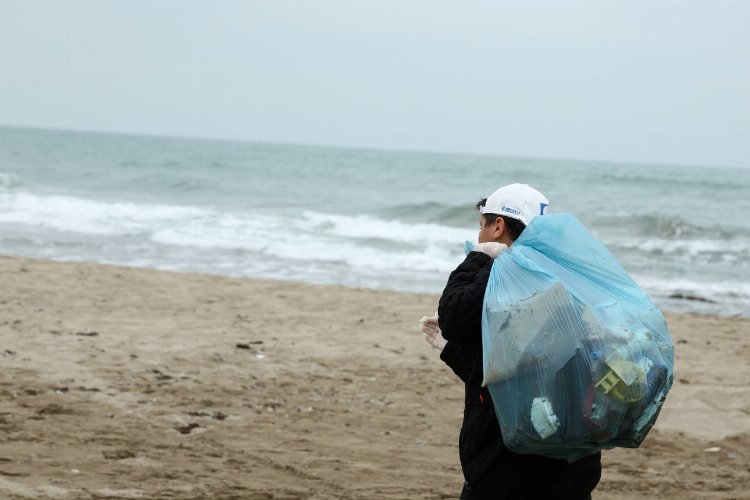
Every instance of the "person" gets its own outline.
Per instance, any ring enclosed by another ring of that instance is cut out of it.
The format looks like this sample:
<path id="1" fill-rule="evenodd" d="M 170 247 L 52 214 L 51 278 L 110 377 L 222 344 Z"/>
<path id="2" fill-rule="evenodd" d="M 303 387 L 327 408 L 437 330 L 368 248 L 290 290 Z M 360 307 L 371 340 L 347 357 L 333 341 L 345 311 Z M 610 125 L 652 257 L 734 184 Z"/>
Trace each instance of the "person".
<path id="1" fill-rule="evenodd" d="M 502 187 L 476 205 L 479 215 L 479 243 L 450 275 L 439 302 L 436 316 L 422 318 L 422 329 L 428 342 L 440 351 L 440 357 L 465 384 L 464 414 L 459 439 L 459 454 L 465 481 L 460 500 L 493 499 L 588 499 L 601 477 L 601 453 L 596 453 L 573 463 L 537 455 L 524 455 L 513 453 L 505 447 L 489 390 L 481 385 L 483 377 L 482 336 L 481 324 L 484 294 L 495 258 L 514 242 L 532 219 L 545 213 L 550 202 L 539 191 L 525 184 L 513 184 Z"/>

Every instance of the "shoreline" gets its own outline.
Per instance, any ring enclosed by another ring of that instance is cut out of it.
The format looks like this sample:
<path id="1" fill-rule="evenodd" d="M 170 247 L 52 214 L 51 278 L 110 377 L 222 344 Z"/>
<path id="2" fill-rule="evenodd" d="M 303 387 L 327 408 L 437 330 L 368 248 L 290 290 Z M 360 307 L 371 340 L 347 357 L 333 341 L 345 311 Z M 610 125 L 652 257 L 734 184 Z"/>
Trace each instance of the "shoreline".
<path id="1" fill-rule="evenodd" d="M 463 386 L 422 338 L 417 319 L 434 311 L 438 295 L 167 271 L 95 263 L 0 257 L 2 361 L 0 423 L 3 445 L 0 457 L 0 492 L 7 498 L 386 498 L 457 498 L 462 482 L 457 443 L 463 405 Z M 737 498 L 750 488 L 750 334 L 750 320 L 689 313 L 665 313 L 676 349 L 675 382 L 656 425 L 640 449 L 604 451 L 604 475 L 594 497 L 605 499 L 648 498 Z"/>
<path id="2" fill-rule="evenodd" d="M 103 262 L 88 260 L 59 259 L 0 254 L 0 259 L 14 259 L 65 264 L 80 264 L 169 273 L 174 273 L 180 275 L 190 275 L 276 283 L 275 282 L 306 286 L 339 288 L 357 290 L 370 290 L 382 292 L 412 295 L 439 296 L 439 292 L 414 291 L 377 287 L 356 286 L 343 284 L 316 282 L 293 279 L 246 276 L 195 271 L 181 270 Z M 661 298 L 666 301 L 676 301 L 681 304 L 710 305 L 721 305 L 711 298 L 683 292 L 674 292 L 670 295 Z M 670 309 L 659 306 L 659 308 L 665 316 L 669 314 L 682 315 L 684 314 L 727 319 L 743 319 L 750 320 L 750 311 L 747 316 L 740 313 L 725 314 L 677 309 Z M 653 302 L 653 297 L 649 296 Z"/>

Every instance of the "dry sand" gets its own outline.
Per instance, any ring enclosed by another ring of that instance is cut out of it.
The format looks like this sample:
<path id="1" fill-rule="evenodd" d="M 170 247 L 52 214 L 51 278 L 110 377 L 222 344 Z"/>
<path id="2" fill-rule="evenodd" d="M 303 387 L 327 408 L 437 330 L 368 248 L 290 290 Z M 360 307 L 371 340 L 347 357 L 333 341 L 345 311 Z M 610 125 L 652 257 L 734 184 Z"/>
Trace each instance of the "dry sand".
<path id="1" fill-rule="evenodd" d="M 423 340 L 417 325 L 418 318 L 435 310 L 437 296 L 174 273 L 100 265 L 0 258 L 0 367 L 0 498 L 168 498 L 369 499 L 456 498 L 463 482 L 456 449 L 464 396 L 461 384 Z M 683 314 L 667 315 L 677 350 L 676 382 L 657 425 L 640 449 L 604 452 L 605 471 L 595 499 L 669 498 L 750 498 L 750 321 Z"/>

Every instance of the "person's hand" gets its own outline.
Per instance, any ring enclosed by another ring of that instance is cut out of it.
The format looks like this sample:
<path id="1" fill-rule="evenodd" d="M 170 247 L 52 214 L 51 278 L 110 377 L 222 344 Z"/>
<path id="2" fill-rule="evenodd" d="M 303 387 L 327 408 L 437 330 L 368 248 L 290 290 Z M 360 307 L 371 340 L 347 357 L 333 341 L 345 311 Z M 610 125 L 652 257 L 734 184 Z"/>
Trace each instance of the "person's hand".
<path id="1" fill-rule="evenodd" d="M 447 342 L 442 336 L 438 323 L 438 316 L 437 313 L 431 317 L 425 316 L 420 319 L 421 330 L 424 333 L 425 339 L 430 345 L 437 349 L 442 350 L 445 346 Z"/>
<path id="2" fill-rule="evenodd" d="M 483 242 L 485 243 L 480 243 L 475 246 L 475 251 L 484 253 L 490 257 L 494 259 L 501 253 L 508 248 L 507 245 L 497 242 Z"/>

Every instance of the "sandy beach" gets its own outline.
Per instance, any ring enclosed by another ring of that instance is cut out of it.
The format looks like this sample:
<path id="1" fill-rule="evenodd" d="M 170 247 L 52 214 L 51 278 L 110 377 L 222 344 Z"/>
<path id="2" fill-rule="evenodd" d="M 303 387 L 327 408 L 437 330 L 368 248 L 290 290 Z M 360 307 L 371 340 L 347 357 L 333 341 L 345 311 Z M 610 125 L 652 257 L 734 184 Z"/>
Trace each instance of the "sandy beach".
<path id="1" fill-rule="evenodd" d="M 0 498 L 338 499 L 457 499 L 463 482 L 456 444 L 464 404 L 461 383 L 422 339 L 417 319 L 436 310 L 437 296 L 189 274 L 80 263 L 67 263 L 0 257 Z M 666 314 L 677 352 L 675 383 L 658 422 L 641 449 L 604 452 L 604 474 L 594 499 L 670 498 L 747 498 L 750 490 L 750 320 L 685 314 Z"/>

